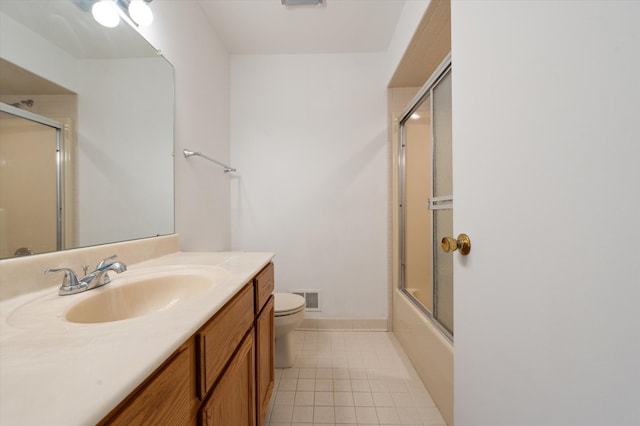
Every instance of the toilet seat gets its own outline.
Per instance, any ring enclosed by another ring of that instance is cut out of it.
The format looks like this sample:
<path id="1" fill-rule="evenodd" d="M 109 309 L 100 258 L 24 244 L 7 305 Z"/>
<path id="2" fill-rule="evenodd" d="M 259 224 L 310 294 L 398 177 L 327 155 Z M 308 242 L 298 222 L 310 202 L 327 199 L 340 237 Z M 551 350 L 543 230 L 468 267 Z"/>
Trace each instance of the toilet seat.
<path id="1" fill-rule="evenodd" d="M 304 310 L 305 304 L 305 299 L 301 296 L 296 294 L 288 293 L 277 293 L 274 295 L 275 309 L 275 317 L 290 315 L 297 313 Z"/>

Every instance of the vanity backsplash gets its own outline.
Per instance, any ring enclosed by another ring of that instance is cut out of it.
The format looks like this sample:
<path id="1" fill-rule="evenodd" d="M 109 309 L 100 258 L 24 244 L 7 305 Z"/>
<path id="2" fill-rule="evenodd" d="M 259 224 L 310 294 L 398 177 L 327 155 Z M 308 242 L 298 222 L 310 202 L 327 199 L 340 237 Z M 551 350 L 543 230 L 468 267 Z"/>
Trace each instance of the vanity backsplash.
<path id="1" fill-rule="evenodd" d="M 70 268 L 79 273 L 83 272 L 83 266 L 88 265 L 91 269 L 99 260 L 116 254 L 118 259 L 130 264 L 139 262 L 179 251 L 179 237 L 177 234 L 162 236 L 82 248 L 0 260 L 0 301 L 60 284 L 63 276 L 56 274 L 44 275 L 46 269 L 63 267 Z"/>

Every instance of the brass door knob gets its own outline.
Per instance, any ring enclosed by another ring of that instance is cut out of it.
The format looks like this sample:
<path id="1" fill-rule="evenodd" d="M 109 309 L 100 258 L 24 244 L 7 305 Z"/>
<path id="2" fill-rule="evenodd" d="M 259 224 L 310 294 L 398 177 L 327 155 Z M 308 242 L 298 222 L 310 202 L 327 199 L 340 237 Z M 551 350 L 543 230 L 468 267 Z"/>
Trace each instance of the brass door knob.
<path id="1" fill-rule="evenodd" d="M 460 234 L 457 239 L 457 240 L 451 237 L 444 237 L 441 241 L 441 247 L 444 252 L 449 253 L 454 251 L 459 250 L 461 255 L 468 255 L 471 249 L 471 245 L 469 237 L 465 234 Z"/>

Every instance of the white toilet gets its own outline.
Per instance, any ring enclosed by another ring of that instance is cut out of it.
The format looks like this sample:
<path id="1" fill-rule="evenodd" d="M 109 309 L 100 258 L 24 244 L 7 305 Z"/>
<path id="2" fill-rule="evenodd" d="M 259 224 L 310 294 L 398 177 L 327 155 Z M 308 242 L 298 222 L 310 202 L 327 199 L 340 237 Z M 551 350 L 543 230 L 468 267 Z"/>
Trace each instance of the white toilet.
<path id="1" fill-rule="evenodd" d="M 304 318 L 305 299 L 301 296 L 289 293 L 274 293 L 275 315 L 275 368 L 289 368 L 295 363 L 295 350 L 293 342 L 293 331 L 299 327 Z"/>

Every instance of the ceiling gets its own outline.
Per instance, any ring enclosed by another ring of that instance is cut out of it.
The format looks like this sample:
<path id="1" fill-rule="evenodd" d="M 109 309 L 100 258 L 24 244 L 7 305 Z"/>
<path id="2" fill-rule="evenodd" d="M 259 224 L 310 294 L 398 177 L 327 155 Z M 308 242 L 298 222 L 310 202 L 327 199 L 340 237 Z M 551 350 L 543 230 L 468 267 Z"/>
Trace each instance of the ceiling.
<path id="1" fill-rule="evenodd" d="M 206 16 L 231 54 L 289 54 L 378 52 L 387 50 L 396 27 L 401 12 L 406 0 L 325 0 L 325 4 L 320 6 L 281 6 L 281 0 L 199 0 Z"/>

